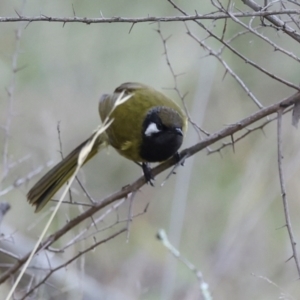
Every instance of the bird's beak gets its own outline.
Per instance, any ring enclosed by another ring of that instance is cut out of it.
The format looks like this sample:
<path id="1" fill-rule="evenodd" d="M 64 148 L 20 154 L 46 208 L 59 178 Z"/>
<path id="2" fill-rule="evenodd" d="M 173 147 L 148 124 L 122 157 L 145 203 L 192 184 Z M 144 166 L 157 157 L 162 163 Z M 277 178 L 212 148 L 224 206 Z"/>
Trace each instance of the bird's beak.
<path id="1" fill-rule="evenodd" d="M 175 131 L 178 135 L 183 136 L 183 132 L 181 128 L 177 127 L 176 126 Z"/>

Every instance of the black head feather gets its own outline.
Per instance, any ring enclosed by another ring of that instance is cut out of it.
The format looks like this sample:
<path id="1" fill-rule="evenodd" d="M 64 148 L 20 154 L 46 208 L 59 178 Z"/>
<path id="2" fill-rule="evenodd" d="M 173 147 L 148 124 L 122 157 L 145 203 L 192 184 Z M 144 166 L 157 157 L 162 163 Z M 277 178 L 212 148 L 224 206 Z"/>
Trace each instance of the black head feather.
<path id="1" fill-rule="evenodd" d="M 169 158 L 175 154 L 180 147 L 182 143 L 183 139 L 183 121 L 181 116 L 174 110 L 170 108 L 166 107 L 156 107 L 149 110 L 143 123 L 142 130 L 142 143 L 140 149 L 140 155 L 142 159 L 148 162 L 158 162 L 163 161 Z"/>

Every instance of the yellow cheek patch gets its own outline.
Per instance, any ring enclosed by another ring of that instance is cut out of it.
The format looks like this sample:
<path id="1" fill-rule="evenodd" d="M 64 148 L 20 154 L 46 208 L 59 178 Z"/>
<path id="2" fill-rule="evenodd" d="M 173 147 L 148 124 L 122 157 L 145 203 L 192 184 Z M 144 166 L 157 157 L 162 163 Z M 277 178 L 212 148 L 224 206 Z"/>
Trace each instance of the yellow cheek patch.
<path id="1" fill-rule="evenodd" d="M 132 142 L 128 141 L 126 141 L 126 142 L 122 144 L 120 149 L 121 151 L 125 151 L 132 147 Z"/>

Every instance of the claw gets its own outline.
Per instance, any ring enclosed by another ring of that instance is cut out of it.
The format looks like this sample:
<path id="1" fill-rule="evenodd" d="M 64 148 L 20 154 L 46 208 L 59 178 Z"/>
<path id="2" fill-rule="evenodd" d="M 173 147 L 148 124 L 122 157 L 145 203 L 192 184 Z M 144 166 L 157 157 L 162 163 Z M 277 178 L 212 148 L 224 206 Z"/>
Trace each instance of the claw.
<path id="1" fill-rule="evenodd" d="M 155 180 L 152 174 L 151 169 L 149 166 L 149 163 L 142 163 L 142 167 L 144 175 L 146 182 L 150 184 L 152 186 L 154 186 L 154 180 Z"/>
<path id="2" fill-rule="evenodd" d="M 176 165 L 179 164 L 182 166 L 184 166 L 185 162 L 186 156 L 181 157 L 181 155 L 177 152 L 176 152 L 173 157 L 175 159 L 176 163 Z"/>

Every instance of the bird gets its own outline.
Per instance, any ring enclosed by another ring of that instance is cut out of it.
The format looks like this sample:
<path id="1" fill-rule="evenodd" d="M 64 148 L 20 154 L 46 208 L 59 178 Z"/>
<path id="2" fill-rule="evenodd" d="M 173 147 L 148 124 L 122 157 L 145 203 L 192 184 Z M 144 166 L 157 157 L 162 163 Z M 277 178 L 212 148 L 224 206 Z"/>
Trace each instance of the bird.
<path id="1" fill-rule="evenodd" d="M 138 164 L 142 167 L 146 181 L 152 183 L 153 176 L 149 167 L 149 163 L 160 162 L 164 161 L 174 156 L 178 156 L 178 150 L 182 144 L 187 127 L 187 119 L 186 115 L 177 103 L 160 92 L 151 87 L 141 83 L 131 82 L 127 82 L 122 84 L 116 88 L 112 94 L 105 94 L 100 98 L 99 105 L 99 114 L 102 122 L 107 119 L 112 121 L 109 127 L 96 138 L 95 142 L 90 152 L 86 158 L 83 164 L 87 162 L 92 158 L 103 148 L 109 145 L 113 147 L 120 155 Z M 27 195 L 28 202 L 35 207 L 35 212 L 39 212 L 74 173 L 77 166 L 78 157 L 80 152 L 94 136 L 94 134 L 79 145 L 40 179 L 36 183 L 29 191 Z M 129 98 L 116 107 L 116 103 L 120 96 L 125 97 Z"/>

